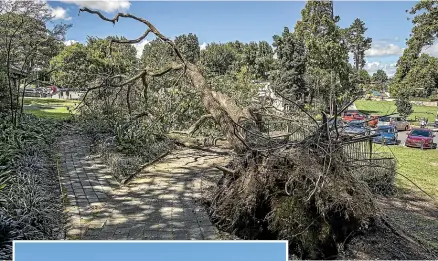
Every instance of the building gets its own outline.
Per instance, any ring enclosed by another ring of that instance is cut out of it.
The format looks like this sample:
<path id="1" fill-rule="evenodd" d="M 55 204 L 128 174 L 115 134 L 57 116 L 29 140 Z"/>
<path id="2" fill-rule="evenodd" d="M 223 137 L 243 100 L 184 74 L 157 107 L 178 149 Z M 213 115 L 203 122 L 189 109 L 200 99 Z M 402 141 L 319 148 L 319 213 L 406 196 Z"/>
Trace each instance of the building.
<path id="1" fill-rule="evenodd" d="M 277 96 L 271 86 L 269 82 L 261 82 L 256 84 L 261 85 L 261 88 L 259 89 L 257 97 L 258 101 L 267 101 L 272 102 L 272 106 L 278 110 L 281 111 L 285 110 L 284 109 L 284 103 L 283 99 Z"/>

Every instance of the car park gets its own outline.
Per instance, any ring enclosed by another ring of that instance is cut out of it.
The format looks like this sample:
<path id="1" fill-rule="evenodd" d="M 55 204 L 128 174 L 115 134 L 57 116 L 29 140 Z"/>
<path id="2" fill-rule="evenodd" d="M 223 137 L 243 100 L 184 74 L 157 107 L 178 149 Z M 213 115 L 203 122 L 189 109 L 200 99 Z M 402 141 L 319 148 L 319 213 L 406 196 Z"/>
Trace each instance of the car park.
<path id="1" fill-rule="evenodd" d="M 438 146 L 437 145 L 433 140 L 435 136 L 432 130 L 425 128 L 416 128 L 412 130 L 411 131 L 408 135 L 405 142 L 405 146 L 410 147 L 414 147 L 424 149 L 429 148 L 434 149 Z"/>
<path id="2" fill-rule="evenodd" d="M 406 131 L 410 129 L 410 124 L 404 117 L 400 116 L 380 116 L 378 120 L 377 126 L 391 125 L 396 127 L 398 131 Z"/>
<path id="3" fill-rule="evenodd" d="M 377 128 L 373 134 L 377 136 L 373 136 L 373 142 L 378 143 L 380 143 L 386 145 L 396 145 L 398 142 L 398 132 L 395 126 L 388 125 L 378 126 Z"/>
<path id="4" fill-rule="evenodd" d="M 345 127 L 343 132 L 348 135 L 367 135 L 371 132 L 370 131 L 365 121 L 361 120 L 355 120 L 348 122 Z"/>
<path id="5" fill-rule="evenodd" d="M 360 120 L 364 120 L 366 119 L 365 115 L 361 114 L 358 112 L 345 112 L 343 116 L 343 121 L 347 122 Z"/>

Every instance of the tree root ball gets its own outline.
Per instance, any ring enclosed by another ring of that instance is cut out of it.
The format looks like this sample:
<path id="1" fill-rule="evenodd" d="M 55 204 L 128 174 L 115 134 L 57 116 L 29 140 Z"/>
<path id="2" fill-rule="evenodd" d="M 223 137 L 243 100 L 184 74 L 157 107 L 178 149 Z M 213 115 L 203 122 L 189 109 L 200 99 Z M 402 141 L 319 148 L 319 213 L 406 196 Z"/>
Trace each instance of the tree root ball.
<path id="1" fill-rule="evenodd" d="M 338 250 L 345 242 L 352 233 L 366 227 L 377 213 L 377 208 L 369 187 L 365 182 L 357 178 L 351 168 L 346 165 L 342 154 L 331 154 L 329 158 L 305 148 L 289 148 L 267 153 L 252 151 L 242 156 L 236 157 L 228 167 L 236 171 L 232 173 L 225 173 L 212 196 L 209 209 L 212 220 L 222 229 L 235 234 L 243 239 L 282 240 L 289 240 L 289 250 L 301 258 L 316 259 L 336 257 Z"/>

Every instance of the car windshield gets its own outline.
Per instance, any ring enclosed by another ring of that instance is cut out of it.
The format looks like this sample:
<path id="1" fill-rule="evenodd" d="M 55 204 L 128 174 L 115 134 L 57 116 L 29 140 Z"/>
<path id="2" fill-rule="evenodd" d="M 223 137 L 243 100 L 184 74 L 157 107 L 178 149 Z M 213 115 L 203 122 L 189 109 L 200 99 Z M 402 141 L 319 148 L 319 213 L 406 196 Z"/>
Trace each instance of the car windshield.
<path id="1" fill-rule="evenodd" d="M 381 117 L 380 116 L 379 121 L 385 122 L 389 122 L 390 120 L 390 118 L 388 117 Z"/>
<path id="2" fill-rule="evenodd" d="M 430 135 L 430 131 L 424 130 L 413 130 L 410 135 L 416 136 L 429 137 Z"/>
<path id="3" fill-rule="evenodd" d="M 349 123 L 348 126 L 351 127 L 357 128 L 361 128 L 363 127 L 363 123 L 361 122 L 353 122 L 353 121 Z"/>
<path id="4" fill-rule="evenodd" d="M 377 132 L 382 133 L 392 133 L 395 131 L 391 128 L 379 128 L 377 131 Z"/>

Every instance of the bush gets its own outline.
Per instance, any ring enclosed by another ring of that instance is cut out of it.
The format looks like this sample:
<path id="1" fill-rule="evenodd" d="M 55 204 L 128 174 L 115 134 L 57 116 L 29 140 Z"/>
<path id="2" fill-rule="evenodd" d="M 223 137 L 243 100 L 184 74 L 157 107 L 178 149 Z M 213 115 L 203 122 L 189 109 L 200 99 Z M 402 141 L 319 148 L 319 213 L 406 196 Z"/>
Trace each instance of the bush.
<path id="1" fill-rule="evenodd" d="M 7 116 L 2 115 L 0 122 L 0 177 L 4 177 L 0 196 L 3 200 L 0 209 L 0 259 L 11 259 L 10 253 L 11 241 L 19 239 L 32 240 L 44 240 L 59 239 L 63 237 L 63 225 L 64 221 L 60 187 L 56 172 L 54 168 L 51 145 L 56 135 L 47 131 L 59 128 L 55 123 L 47 120 L 42 120 L 30 115 L 24 115 L 16 129 L 12 127 Z"/>

